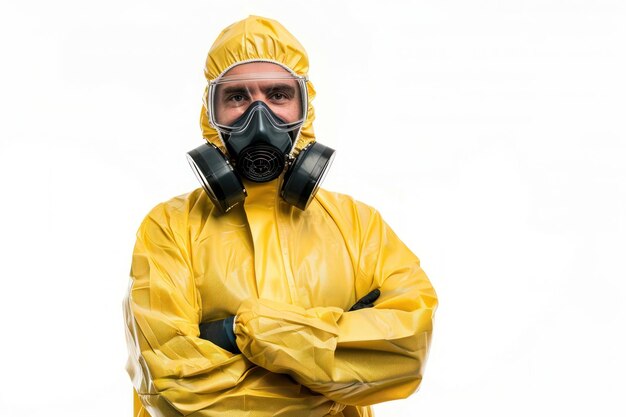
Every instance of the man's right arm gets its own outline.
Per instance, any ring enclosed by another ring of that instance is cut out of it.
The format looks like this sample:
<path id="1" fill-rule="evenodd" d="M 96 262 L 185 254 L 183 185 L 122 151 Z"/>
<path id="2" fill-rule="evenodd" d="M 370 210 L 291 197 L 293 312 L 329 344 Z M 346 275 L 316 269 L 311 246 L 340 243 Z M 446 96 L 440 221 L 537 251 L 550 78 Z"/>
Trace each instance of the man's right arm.
<path id="1" fill-rule="evenodd" d="M 158 415 L 182 415 L 208 406 L 219 397 L 214 394 L 237 386 L 242 380 L 246 371 L 253 365 L 240 355 L 235 355 L 205 340 L 199 338 L 200 302 L 194 282 L 189 259 L 182 244 L 167 223 L 167 216 L 159 216 L 163 211 L 157 207 L 143 222 L 137 234 L 137 239 L 133 254 L 130 290 L 124 301 L 124 308 L 129 355 L 128 370 L 138 393 L 146 399 L 156 395 L 166 400 L 175 410 L 161 410 Z"/>
<path id="2" fill-rule="evenodd" d="M 328 403 L 327 399 L 309 392 L 287 376 L 274 374 L 253 364 L 240 354 L 233 354 L 200 337 L 201 300 L 198 294 L 184 236 L 185 224 L 171 225 L 171 214 L 158 205 L 143 222 L 137 234 L 131 270 L 131 285 L 124 301 L 124 310 L 129 358 L 127 368 L 139 396 L 152 417 L 176 417 L 196 412 L 198 416 L 227 414 L 229 410 L 245 411 L 256 408 L 254 416 L 272 416 L 275 410 L 306 407 L 310 409 Z"/>

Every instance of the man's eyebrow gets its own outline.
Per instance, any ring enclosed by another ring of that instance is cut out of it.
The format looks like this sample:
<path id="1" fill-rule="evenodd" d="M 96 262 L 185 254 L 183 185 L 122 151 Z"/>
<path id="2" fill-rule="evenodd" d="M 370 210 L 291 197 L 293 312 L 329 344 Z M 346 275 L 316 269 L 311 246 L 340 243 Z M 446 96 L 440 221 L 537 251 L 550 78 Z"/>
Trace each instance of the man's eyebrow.
<path id="1" fill-rule="evenodd" d="M 237 93 L 245 93 L 249 90 L 244 86 L 240 85 L 229 85 L 231 86 L 226 86 L 220 89 L 220 94 L 224 94 L 224 95 L 228 94 Z"/>
<path id="2" fill-rule="evenodd" d="M 265 93 L 274 91 L 278 90 L 287 92 L 293 95 L 295 92 L 295 88 L 293 85 L 286 83 L 271 83 L 273 84 L 265 85 L 261 86 L 261 90 Z"/>

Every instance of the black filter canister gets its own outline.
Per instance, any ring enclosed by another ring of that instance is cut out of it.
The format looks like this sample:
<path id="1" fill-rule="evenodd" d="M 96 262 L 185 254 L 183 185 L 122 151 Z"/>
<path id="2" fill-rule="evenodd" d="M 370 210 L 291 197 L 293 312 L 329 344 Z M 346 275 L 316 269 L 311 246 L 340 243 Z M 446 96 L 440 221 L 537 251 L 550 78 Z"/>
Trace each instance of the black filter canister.
<path id="1" fill-rule="evenodd" d="M 208 196 L 215 206 L 219 208 L 222 212 L 226 212 L 236 205 L 244 201 L 247 194 L 245 188 L 240 179 L 222 152 L 214 144 L 206 143 L 188 152 L 187 157 L 189 163 L 194 173 L 202 185 Z"/>
<path id="2" fill-rule="evenodd" d="M 284 200 L 304 211 L 311 202 L 324 178 L 334 158 L 335 150 L 319 143 L 314 142 L 303 149 L 286 173 L 282 189 L 281 196 Z"/>

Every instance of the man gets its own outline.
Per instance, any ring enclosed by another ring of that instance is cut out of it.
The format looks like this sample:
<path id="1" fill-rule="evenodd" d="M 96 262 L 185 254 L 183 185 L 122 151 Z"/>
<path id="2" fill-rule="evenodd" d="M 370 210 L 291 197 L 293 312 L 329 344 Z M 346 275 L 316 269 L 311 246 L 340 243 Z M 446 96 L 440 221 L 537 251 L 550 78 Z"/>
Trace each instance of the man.
<path id="1" fill-rule="evenodd" d="M 373 209 L 344 195 L 317 189 L 334 151 L 314 141 L 312 124 L 314 89 L 307 79 L 308 59 L 302 46 L 278 22 L 253 15 L 226 28 L 211 47 L 204 72 L 209 82 L 201 115 L 202 133 L 208 144 L 189 153 L 190 161 L 204 187 L 156 206 L 144 220 L 138 231 L 131 272 L 131 287 L 124 303 L 129 351 L 128 370 L 136 391 L 135 416 L 371 416 L 370 404 L 406 397 L 419 387 L 429 346 L 436 296 L 418 261 Z"/>

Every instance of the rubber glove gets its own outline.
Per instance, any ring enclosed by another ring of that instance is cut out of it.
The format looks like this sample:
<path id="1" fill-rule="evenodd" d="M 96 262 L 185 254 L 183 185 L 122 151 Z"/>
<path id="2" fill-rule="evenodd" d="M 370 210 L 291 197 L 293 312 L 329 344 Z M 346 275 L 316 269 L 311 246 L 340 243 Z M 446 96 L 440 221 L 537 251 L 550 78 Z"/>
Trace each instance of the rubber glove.
<path id="1" fill-rule="evenodd" d="M 379 297 L 381 293 L 379 289 L 375 289 L 369 293 L 356 302 L 350 309 L 349 311 L 353 311 L 358 310 L 364 308 L 369 308 L 373 307 L 374 303 Z"/>
<path id="2" fill-rule="evenodd" d="M 230 316 L 228 318 L 200 324 L 200 338 L 207 340 L 224 349 L 232 353 L 238 354 L 240 351 L 236 343 L 236 338 L 234 333 L 233 326 L 235 316 Z"/>

